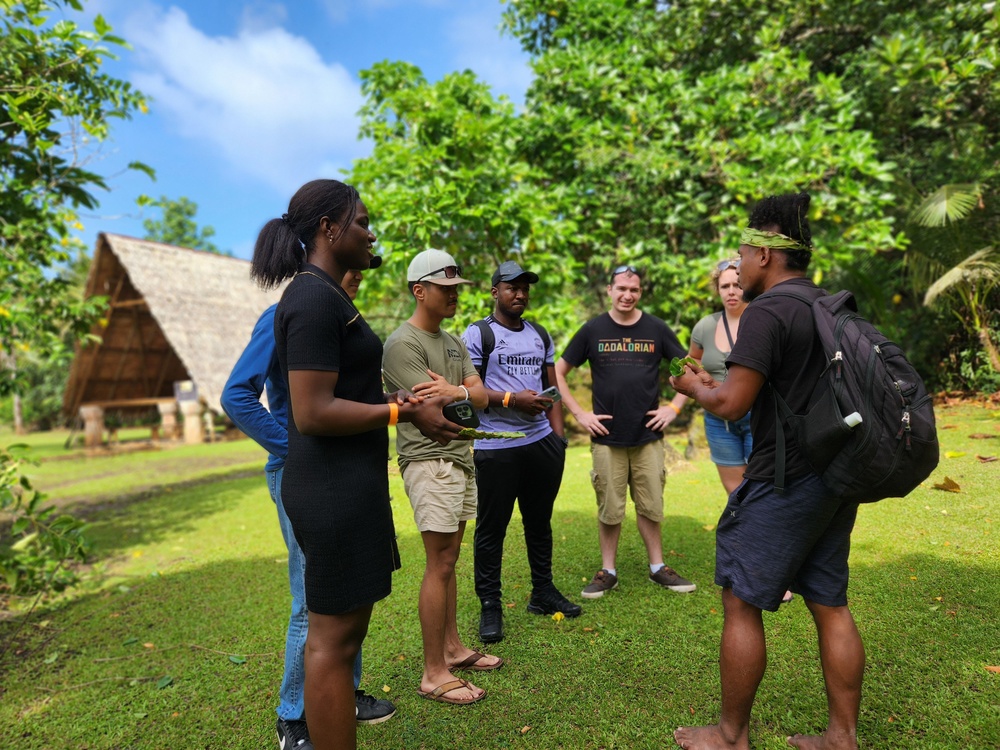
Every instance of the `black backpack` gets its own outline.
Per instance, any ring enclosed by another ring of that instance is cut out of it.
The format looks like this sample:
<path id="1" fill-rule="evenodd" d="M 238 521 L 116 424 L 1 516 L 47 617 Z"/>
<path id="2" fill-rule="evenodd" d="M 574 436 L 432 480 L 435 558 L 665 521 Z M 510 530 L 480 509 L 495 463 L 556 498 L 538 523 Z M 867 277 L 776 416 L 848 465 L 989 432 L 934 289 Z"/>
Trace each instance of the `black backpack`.
<path id="1" fill-rule="evenodd" d="M 816 331 L 828 363 L 811 396 L 806 415 L 794 415 L 782 397 L 772 388 L 776 404 L 776 489 L 783 491 L 785 454 L 783 420 L 809 464 L 830 491 L 844 501 L 865 503 L 906 495 L 927 478 L 940 461 L 932 401 L 922 380 L 899 348 L 857 312 L 857 302 L 849 291 L 819 297 L 793 288 L 767 292 L 768 296 L 790 296 L 811 306 Z M 852 427 L 844 419 L 856 422 L 855 411 L 862 420 Z"/>
<path id="2" fill-rule="evenodd" d="M 482 363 L 476 368 L 484 385 L 490 356 L 495 347 L 495 335 L 489 323 L 493 318 L 492 314 L 485 319 L 473 322 L 480 332 L 482 343 Z M 543 344 L 543 350 L 541 372 L 541 378 L 543 390 L 549 386 L 547 369 L 545 363 L 545 356 L 551 343 L 551 339 L 545 328 L 539 324 L 521 319 L 524 324 L 534 329 L 541 339 Z"/>

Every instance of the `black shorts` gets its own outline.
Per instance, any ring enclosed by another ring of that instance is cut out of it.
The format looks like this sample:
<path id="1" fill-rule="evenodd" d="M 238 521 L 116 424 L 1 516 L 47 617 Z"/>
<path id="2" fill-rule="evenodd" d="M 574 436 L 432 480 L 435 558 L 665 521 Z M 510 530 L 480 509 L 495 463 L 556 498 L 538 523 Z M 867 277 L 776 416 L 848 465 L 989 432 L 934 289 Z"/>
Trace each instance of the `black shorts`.
<path id="1" fill-rule="evenodd" d="M 739 599 L 764 610 L 776 611 L 786 590 L 790 589 L 807 600 L 826 606 L 846 606 L 849 574 L 848 563 L 851 536 L 857 513 L 857 503 L 842 503 L 829 492 L 816 475 L 809 474 L 789 481 L 785 492 L 779 495 L 771 482 L 745 480 L 730 496 L 717 528 L 715 584 L 732 590 Z"/>

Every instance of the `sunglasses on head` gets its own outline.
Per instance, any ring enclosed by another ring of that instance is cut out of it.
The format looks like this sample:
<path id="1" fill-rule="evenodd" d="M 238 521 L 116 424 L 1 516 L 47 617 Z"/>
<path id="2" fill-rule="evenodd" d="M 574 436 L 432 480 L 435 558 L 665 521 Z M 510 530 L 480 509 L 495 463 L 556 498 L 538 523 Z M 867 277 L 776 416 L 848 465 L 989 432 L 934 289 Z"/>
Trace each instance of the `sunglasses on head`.
<path id="1" fill-rule="evenodd" d="M 423 280 L 442 272 L 444 272 L 444 278 L 450 279 L 461 276 L 462 272 L 461 266 L 456 265 L 452 265 L 437 269 L 422 276 L 414 283 L 418 283 Z"/>
<path id="2" fill-rule="evenodd" d="M 611 273 L 611 278 L 612 282 L 617 275 L 628 272 L 637 275 L 641 276 L 641 274 L 637 267 L 633 265 L 621 265 L 614 268 Z"/>
<path id="3" fill-rule="evenodd" d="M 731 260 L 723 260 L 718 263 L 716 269 L 721 272 L 730 268 L 739 269 L 739 261 Z"/>

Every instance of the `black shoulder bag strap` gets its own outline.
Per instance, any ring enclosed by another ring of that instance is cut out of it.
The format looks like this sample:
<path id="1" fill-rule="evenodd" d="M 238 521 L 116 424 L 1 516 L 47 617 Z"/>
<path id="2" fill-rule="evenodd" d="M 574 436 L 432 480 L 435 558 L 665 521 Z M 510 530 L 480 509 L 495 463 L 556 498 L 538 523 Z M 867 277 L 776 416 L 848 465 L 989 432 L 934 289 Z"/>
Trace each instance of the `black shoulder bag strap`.
<path id="1" fill-rule="evenodd" d="M 730 347 L 730 353 L 734 347 L 735 343 L 733 338 L 731 332 L 726 313 L 723 310 L 722 315 L 722 319 L 724 326 L 725 333 Z"/>
<path id="2" fill-rule="evenodd" d="M 480 331 L 482 356 L 481 364 L 476 368 L 484 385 L 490 356 L 495 347 L 495 335 L 489 323 L 492 319 L 492 314 L 485 319 L 475 321 L 474 324 Z"/>
<path id="3" fill-rule="evenodd" d="M 524 320 L 524 323 L 534 329 L 541 339 L 543 346 L 543 351 L 541 365 L 541 381 L 543 390 L 550 386 L 545 359 L 549 347 L 551 343 L 551 339 L 547 331 L 543 326 L 536 322 L 531 322 Z"/>

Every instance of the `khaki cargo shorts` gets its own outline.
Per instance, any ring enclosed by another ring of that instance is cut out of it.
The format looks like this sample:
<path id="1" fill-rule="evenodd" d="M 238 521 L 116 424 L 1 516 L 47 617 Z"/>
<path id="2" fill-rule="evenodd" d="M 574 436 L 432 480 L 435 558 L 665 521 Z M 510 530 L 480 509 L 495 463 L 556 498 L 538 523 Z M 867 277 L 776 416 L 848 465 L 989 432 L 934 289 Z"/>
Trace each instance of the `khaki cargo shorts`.
<path id="1" fill-rule="evenodd" d="M 450 533 L 457 531 L 461 522 L 476 518 L 478 495 L 475 474 L 467 472 L 460 466 L 443 459 L 431 459 L 409 463 L 402 473 L 405 489 L 413 509 L 416 526 L 420 532 L 428 531 Z"/>
<path id="2" fill-rule="evenodd" d="M 609 446 L 596 443 L 591 444 L 593 466 L 591 478 L 597 498 L 599 520 L 606 525 L 619 525 L 624 520 L 627 496 L 629 491 L 638 514 L 658 524 L 663 518 L 663 496 L 666 476 L 664 446 L 663 441 L 658 439 L 638 446 L 630 447 Z"/>

